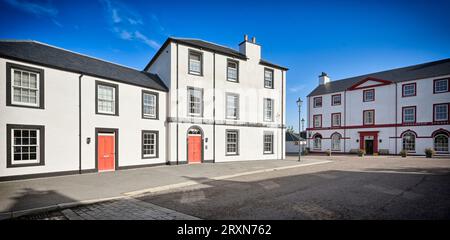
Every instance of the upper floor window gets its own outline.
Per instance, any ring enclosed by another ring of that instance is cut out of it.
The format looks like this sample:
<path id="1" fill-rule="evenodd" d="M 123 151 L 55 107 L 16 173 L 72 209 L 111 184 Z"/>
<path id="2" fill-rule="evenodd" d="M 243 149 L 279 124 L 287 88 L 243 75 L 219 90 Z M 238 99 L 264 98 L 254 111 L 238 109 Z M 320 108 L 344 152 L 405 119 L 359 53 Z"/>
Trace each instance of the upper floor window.
<path id="1" fill-rule="evenodd" d="M 264 71 L 264 87 L 267 88 L 273 88 L 273 81 L 274 71 L 271 69 L 265 68 Z"/>
<path id="2" fill-rule="evenodd" d="M 44 108 L 44 97 L 43 93 L 44 91 L 43 78 L 44 72 L 42 69 L 38 69 L 25 66 L 16 65 L 16 64 L 7 63 L 7 106 L 17 106 L 37 108 Z"/>
<path id="3" fill-rule="evenodd" d="M 449 79 L 437 79 L 439 80 L 434 80 L 434 93 L 439 93 L 448 92 L 449 90 Z"/>
<path id="4" fill-rule="evenodd" d="M 337 126 L 341 126 L 341 114 L 339 113 L 334 113 L 330 116 L 332 116 L 332 125 L 333 127 Z"/>
<path id="5" fill-rule="evenodd" d="M 238 155 L 239 141 L 239 132 L 236 130 L 226 130 L 226 155 Z"/>
<path id="6" fill-rule="evenodd" d="M 158 157 L 158 132 L 156 131 L 142 131 L 142 158 L 153 158 Z"/>
<path id="7" fill-rule="evenodd" d="M 193 116 L 202 116 L 203 112 L 203 90 L 198 88 L 188 87 L 188 115 Z"/>
<path id="8" fill-rule="evenodd" d="M 44 126 L 18 125 L 13 125 L 7 124 L 7 167 L 22 167 L 29 166 L 44 165 Z"/>
<path id="9" fill-rule="evenodd" d="M 416 96 L 416 83 L 411 83 L 409 84 L 403 84 L 402 87 L 402 96 L 405 97 Z"/>
<path id="10" fill-rule="evenodd" d="M 264 140 L 263 144 L 264 146 L 263 153 L 266 154 L 272 154 L 273 152 L 273 141 L 274 139 L 273 132 L 264 132 Z"/>
<path id="11" fill-rule="evenodd" d="M 201 75 L 203 74 L 202 69 L 203 64 L 202 53 L 190 50 L 189 53 L 189 73 L 192 74 L 197 75 Z"/>
<path id="12" fill-rule="evenodd" d="M 272 99 L 265 98 L 264 101 L 264 121 L 273 121 L 274 107 L 274 100 Z"/>
<path id="13" fill-rule="evenodd" d="M 445 103 L 447 104 L 435 104 L 434 107 L 434 121 L 448 121 L 449 119 L 449 114 L 448 107 L 449 109 L 449 104 Z"/>
<path id="14" fill-rule="evenodd" d="M 227 93 L 226 96 L 226 118 L 233 119 L 238 119 L 239 117 L 239 95 L 237 94 Z"/>
<path id="15" fill-rule="evenodd" d="M 363 112 L 363 125 L 373 125 L 375 121 L 375 111 L 373 110 L 366 110 L 364 111 Z"/>
<path id="16" fill-rule="evenodd" d="M 313 118 L 313 126 L 314 128 L 318 128 L 322 127 L 322 115 L 314 115 Z"/>
<path id="17" fill-rule="evenodd" d="M 158 115 L 158 93 L 151 92 L 147 91 L 143 91 L 142 94 L 142 110 L 143 118 L 156 119 L 158 118 L 157 113 Z"/>
<path id="18" fill-rule="evenodd" d="M 227 80 L 233 82 L 238 82 L 238 67 L 239 65 L 237 61 L 229 60 L 227 62 Z"/>
<path id="19" fill-rule="evenodd" d="M 368 90 L 364 90 L 363 93 L 363 101 L 366 102 L 374 101 L 375 99 L 375 91 L 374 89 L 370 89 Z"/>
<path id="20" fill-rule="evenodd" d="M 96 114 L 118 115 L 118 85 L 115 84 L 107 83 L 96 81 Z"/>
<path id="21" fill-rule="evenodd" d="M 313 107 L 315 108 L 322 107 L 322 97 L 314 97 L 313 100 Z"/>
<path id="22" fill-rule="evenodd" d="M 332 100 L 331 105 L 333 106 L 337 105 L 341 105 L 341 94 L 336 94 L 338 95 L 332 95 Z"/>
<path id="23" fill-rule="evenodd" d="M 416 107 L 414 106 L 410 107 L 403 107 L 403 122 L 406 123 L 412 123 L 416 122 Z"/>

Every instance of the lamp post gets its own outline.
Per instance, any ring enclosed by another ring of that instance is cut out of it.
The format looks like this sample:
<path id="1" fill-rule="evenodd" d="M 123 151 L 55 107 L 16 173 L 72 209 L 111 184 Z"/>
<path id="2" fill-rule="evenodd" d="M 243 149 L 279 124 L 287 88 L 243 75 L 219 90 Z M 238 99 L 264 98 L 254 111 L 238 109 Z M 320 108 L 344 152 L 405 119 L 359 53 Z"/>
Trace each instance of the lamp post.
<path id="1" fill-rule="evenodd" d="M 302 118 L 301 123 L 301 132 L 305 131 L 304 130 L 304 126 L 305 120 L 306 119 Z M 304 146 L 302 146 L 302 151 L 304 151 Z M 301 134 L 299 134 L 300 139 L 301 138 Z M 306 139 L 306 133 L 305 135 L 305 141 Z"/>
<path id="2" fill-rule="evenodd" d="M 300 140 L 301 124 L 301 107 L 303 102 L 300 97 L 299 97 L 297 101 L 296 102 L 298 107 L 299 115 L 299 119 L 298 117 L 299 121 L 299 156 L 298 160 L 300 163 L 301 159 L 301 145 Z"/>

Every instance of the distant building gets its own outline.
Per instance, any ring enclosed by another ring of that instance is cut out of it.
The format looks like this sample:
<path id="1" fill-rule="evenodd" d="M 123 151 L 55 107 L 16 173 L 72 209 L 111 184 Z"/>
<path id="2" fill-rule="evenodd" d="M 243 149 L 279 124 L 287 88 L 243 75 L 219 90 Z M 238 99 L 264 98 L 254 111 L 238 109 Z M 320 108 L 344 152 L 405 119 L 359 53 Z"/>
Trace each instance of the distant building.
<path id="1" fill-rule="evenodd" d="M 333 152 L 352 152 L 358 149 L 365 149 L 366 153 L 397 154 L 403 149 L 410 154 L 423 155 L 425 148 L 434 148 L 438 154 L 449 154 L 449 145 L 450 127 L 449 123 L 450 95 L 450 58 L 438 61 L 364 75 L 336 81 L 331 81 L 327 74 L 323 73 L 319 76 L 319 84 L 308 96 L 308 146 L 311 151 L 323 152 L 329 149 Z"/>
<path id="2" fill-rule="evenodd" d="M 286 154 L 292 155 L 294 154 L 298 154 L 299 150 L 299 143 L 301 146 L 301 151 L 303 151 L 305 149 L 306 145 L 306 140 L 302 135 L 304 134 L 300 134 L 301 137 L 299 137 L 299 134 L 290 132 L 286 132 L 286 138 L 285 136 L 286 144 Z"/>

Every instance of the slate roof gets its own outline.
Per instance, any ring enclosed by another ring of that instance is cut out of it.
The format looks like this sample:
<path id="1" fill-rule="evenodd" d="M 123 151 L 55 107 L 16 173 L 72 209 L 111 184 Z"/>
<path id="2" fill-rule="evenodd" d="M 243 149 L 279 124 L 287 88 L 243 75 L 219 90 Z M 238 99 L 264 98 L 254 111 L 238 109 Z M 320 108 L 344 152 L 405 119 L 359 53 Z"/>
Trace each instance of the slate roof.
<path id="1" fill-rule="evenodd" d="M 299 141 L 299 135 L 296 133 L 286 132 L 285 136 L 285 140 L 288 141 Z M 301 140 L 304 140 L 304 138 L 301 138 Z"/>
<path id="2" fill-rule="evenodd" d="M 340 80 L 332 81 L 324 85 L 320 85 L 313 90 L 308 96 L 313 96 L 326 94 L 343 91 L 347 89 L 360 81 L 370 77 L 383 80 L 391 81 L 395 83 L 400 82 L 421 79 L 441 76 L 450 74 L 450 58 L 441 60 L 400 68 L 384 71 L 368 74 L 350 78 Z"/>
<path id="3" fill-rule="evenodd" d="M 157 75 L 134 69 L 105 61 L 73 52 L 34 41 L 0 40 L 0 57 L 27 62 L 48 67 L 92 76 L 139 86 L 163 91 L 167 91 L 167 87 Z"/>
<path id="4" fill-rule="evenodd" d="M 224 55 L 233 57 L 245 60 L 247 59 L 246 55 L 245 55 L 234 49 L 209 42 L 199 39 L 183 38 L 169 37 L 160 49 L 151 60 L 147 65 L 144 70 L 147 70 L 162 52 L 165 48 L 170 42 L 178 43 L 189 46 L 200 48 L 214 52 L 220 53 Z M 283 70 L 288 70 L 288 68 L 275 64 L 269 62 L 261 59 L 260 64 L 276 68 L 279 68 Z"/>

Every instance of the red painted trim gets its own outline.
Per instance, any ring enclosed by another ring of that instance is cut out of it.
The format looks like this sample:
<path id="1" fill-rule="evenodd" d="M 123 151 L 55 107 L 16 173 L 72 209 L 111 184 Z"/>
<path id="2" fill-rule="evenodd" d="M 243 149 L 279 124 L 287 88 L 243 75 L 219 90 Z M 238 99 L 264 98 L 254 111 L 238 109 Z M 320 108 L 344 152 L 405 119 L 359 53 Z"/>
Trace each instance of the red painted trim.
<path id="1" fill-rule="evenodd" d="M 317 115 L 313 115 L 313 127 L 317 128 L 315 126 L 315 116 L 320 116 L 320 127 L 318 128 L 322 128 L 322 114 L 315 114 Z"/>
<path id="2" fill-rule="evenodd" d="M 407 125 L 416 123 L 417 119 L 417 107 L 415 106 L 406 106 L 402 107 L 402 124 Z M 404 110 L 409 108 L 414 108 L 414 121 L 412 122 L 405 122 L 404 119 Z"/>
<path id="3" fill-rule="evenodd" d="M 341 120 L 342 120 L 341 117 L 341 113 L 331 113 L 331 126 L 334 127 L 338 127 L 342 125 Z M 333 116 L 335 115 L 339 115 L 339 125 L 335 125 L 334 126 L 333 121 L 334 123 L 333 118 L 334 120 Z"/>
<path id="4" fill-rule="evenodd" d="M 375 89 L 370 89 L 366 90 L 363 90 L 363 102 L 370 102 L 375 101 Z M 367 101 L 365 100 L 365 96 L 366 92 L 373 92 L 373 100 Z"/>
<path id="5" fill-rule="evenodd" d="M 362 121 L 363 119 L 362 123 L 363 121 L 363 126 L 374 126 L 375 124 L 375 110 L 373 109 L 369 109 L 367 110 L 363 110 L 363 116 Z M 371 111 L 373 112 L 373 123 L 371 124 L 366 124 L 364 118 L 365 112 L 368 112 Z"/>
<path id="6" fill-rule="evenodd" d="M 342 104 L 342 98 L 341 94 L 335 94 L 331 96 L 331 106 L 337 106 Z M 335 97 L 336 96 L 340 96 L 340 100 L 339 104 L 333 104 L 333 97 Z"/>
<path id="7" fill-rule="evenodd" d="M 392 82 L 393 81 L 384 80 L 371 77 L 368 77 L 356 83 L 347 89 L 350 90 L 355 90 L 359 89 L 370 88 L 382 86 L 391 84 Z M 380 83 L 378 84 L 369 86 L 361 87 L 357 87 L 368 81 L 375 81 Z"/>
<path id="8" fill-rule="evenodd" d="M 446 136 L 450 137 L 450 131 L 449 131 L 445 129 L 441 128 L 439 129 L 434 131 L 431 135 L 432 139 L 433 138 L 438 134 L 443 134 L 441 133 L 448 135 Z"/>
<path id="9" fill-rule="evenodd" d="M 379 128 L 396 127 L 415 126 L 425 126 L 444 125 L 449 125 L 450 121 L 445 121 L 447 122 L 417 122 L 414 124 L 409 124 L 407 125 L 402 123 L 396 124 L 385 124 L 365 125 L 356 125 L 350 126 L 334 127 L 314 128 L 309 128 L 306 130 L 312 131 L 317 130 L 321 130 L 340 129 L 348 129 L 367 128 Z"/>
<path id="10" fill-rule="evenodd" d="M 311 138 L 312 139 L 316 139 L 314 138 L 319 137 L 323 139 L 322 135 L 319 133 L 315 133 Z"/>
<path id="11" fill-rule="evenodd" d="M 438 94 L 443 93 L 450 92 L 450 87 L 449 85 L 450 81 L 449 83 L 449 78 L 443 78 L 439 79 L 434 79 L 433 82 L 433 94 Z M 435 91 L 436 87 L 436 81 L 440 81 L 441 80 L 446 80 L 447 82 L 447 91 L 445 92 L 437 92 Z"/>
<path id="12" fill-rule="evenodd" d="M 372 136 L 374 137 L 373 142 L 374 140 L 373 147 L 373 152 L 376 153 L 378 152 L 378 132 L 380 131 L 362 131 L 358 132 L 360 136 L 360 149 L 365 149 L 365 145 L 364 138 L 366 136 Z"/>
<path id="13" fill-rule="evenodd" d="M 450 103 L 436 103 L 438 104 L 433 104 L 433 123 L 439 123 L 443 122 L 443 123 L 447 122 L 448 124 L 450 117 Z M 437 105 L 447 105 L 447 120 L 441 121 L 443 120 L 437 121 L 436 122 L 435 115 L 435 109 Z"/>
<path id="14" fill-rule="evenodd" d="M 322 97 L 314 97 L 313 100 L 313 108 L 321 108 L 323 105 L 323 101 Z M 320 99 L 321 103 L 321 105 L 316 107 L 316 99 Z"/>
<path id="15" fill-rule="evenodd" d="M 413 133 L 417 139 L 418 136 L 416 132 L 412 130 L 408 129 L 404 131 L 403 131 L 400 136 L 400 138 L 403 138 L 404 134 L 408 133 L 409 132 Z"/>
<path id="16" fill-rule="evenodd" d="M 415 81 L 414 83 L 410 83 L 402 84 L 402 97 L 412 97 L 417 95 L 417 84 Z M 405 92 L 404 90 L 405 86 L 410 86 L 408 85 L 413 85 L 414 87 L 414 93 L 415 94 L 406 96 L 404 92 Z"/>

